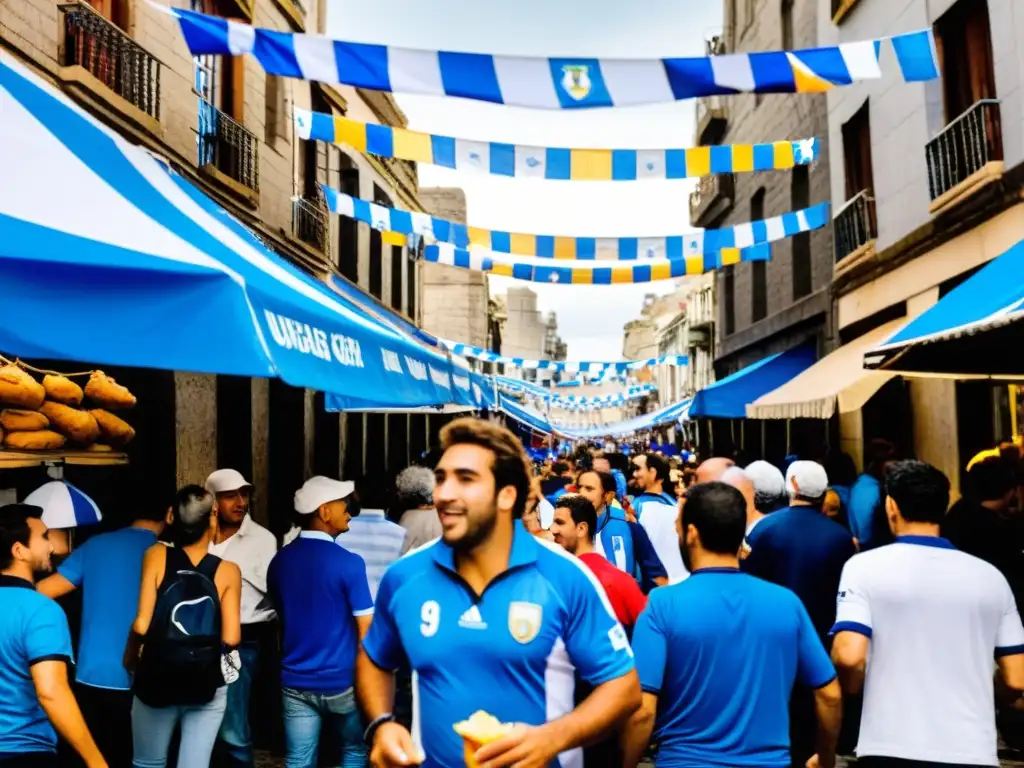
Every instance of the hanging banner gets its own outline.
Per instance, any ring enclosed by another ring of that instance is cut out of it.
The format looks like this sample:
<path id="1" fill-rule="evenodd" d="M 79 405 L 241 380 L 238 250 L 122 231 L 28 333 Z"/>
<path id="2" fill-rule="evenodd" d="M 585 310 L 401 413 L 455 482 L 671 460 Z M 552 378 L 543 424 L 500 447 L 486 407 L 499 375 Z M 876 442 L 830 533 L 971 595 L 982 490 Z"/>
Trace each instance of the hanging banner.
<path id="1" fill-rule="evenodd" d="M 329 210 L 333 213 L 356 219 L 376 229 L 410 235 L 419 235 L 460 248 L 478 246 L 497 253 L 563 260 L 634 261 L 640 259 L 681 259 L 687 256 L 721 251 L 726 248 L 740 248 L 776 241 L 821 228 L 830 223 L 828 203 L 766 219 L 724 228 L 703 230 L 683 235 L 655 237 L 579 237 L 514 233 L 473 227 L 422 213 L 399 210 L 362 200 L 321 185 Z"/>
<path id="2" fill-rule="evenodd" d="M 684 366 L 688 365 L 688 357 L 684 355 L 673 355 L 647 359 L 607 362 L 566 361 L 558 360 L 536 360 L 505 356 L 477 347 L 439 338 L 439 343 L 457 355 L 486 362 L 512 366 L 525 370 L 540 370 L 571 373 L 613 371 L 619 374 L 658 365 Z M 501 382 L 520 386 L 524 390 L 534 391 L 542 395 L 549 394 L 540 385 L 509 377 L 498 377 Z"/>
<path id="3" fill-rule="evenodd" d="M 591 284 L 600 285 L 645 283 L 701 274 L 728 265 L 751 261 L 769 261 L 771 257 L 771 244 L 761 244 L 742 249 L 726 248 L 716 253 L 688 255 L 680 259 L 649 260 L 645 263 L 607 267 L 578 266 L 581 262 L 572 262 L 570 266 L 549 266 L 514 260 L 508 257 L 499 258 L 492 252 L 481 249 L 466 250 L 447 244 L 426 246 L 423 260 L 527 281 L 560 284 Z"/>
<path id="4" fill-rule="evenodd" d="M 542 109 L 574 109 L 662 103 L 705 96 L 741 93 L 817 93 L 861 81 L 881 78 L 880 54 L 883 47 L 892 48 L 903 80 L 909 82 L 938 78 L 939 68 L 931 30 L 814 49 L 729 54 L 706 57 L 627 59 L 517 57 L 475 53 L 421 50 L 336 40 L 320 35 L 282 32 L 150 2 L 155 7 L 176 17 L 191 56 L 252 54 L 268 74 L 391 92 L 457 97 L 494 103 Z"/>
<path id="5" fill-rule="evenodd" d="M 540 147 L 479 141 L 417 132 L 402 128 L 361 122 L 345 117 L 295 108 L 294 119 L 298 138 L 347 145 L 361 152 L 429 164 L 452 169 L 510 177 L 556 180 L 617 181 L 696 178 L 710 174 L 779 170 L 812 163 L 818 158 L 819 142 L 815 139 L 756 144 L 703 146 L 684 149 L 600 149 Z"/>

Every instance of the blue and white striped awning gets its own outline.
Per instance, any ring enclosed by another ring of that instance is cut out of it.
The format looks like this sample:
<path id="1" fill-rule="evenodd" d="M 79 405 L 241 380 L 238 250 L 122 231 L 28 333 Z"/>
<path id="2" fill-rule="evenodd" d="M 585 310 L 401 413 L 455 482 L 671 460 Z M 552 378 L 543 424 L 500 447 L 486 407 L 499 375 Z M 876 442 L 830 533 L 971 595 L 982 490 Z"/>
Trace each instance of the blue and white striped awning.
<path id="1" fill-rule="evenodd" d="M 670 102 L 704 96 L 743 93 L 811 93 L 882 77 L 881 56 L 883 49 L 893 51 L 902 79 L 908 82 L 933 79 L 940 74 L 931 30 L 807 50 L 745 53 L 689 58 L 616 59 L 500 56 L 483 53 L 420 50 L 336 40 L 318 35 L 282 32 L 153 3 L 176 17 L 191 55 L 253 55 L 268 74 L 391 92 L 456 97 L 531 108 L 564 109 L 622 106 Z"/>
<path id="2" fill-rule="evenodd" d="M 684 355 L 670 355 L 648 359 L 608 362 L 537 360 L 516 357 L 504 356 L 481 348 L 456 342 L 442 338 L 437 340 L 457 355 L 486 362 L 513 366 L 525 370 L 546 370 L 555 372 L 588 373 L 611 371 L 622 373 L 659 365 L 684 366 L 688 365 L 688 357 Z M 524 385 L 535 387 L 543 394 L 543 389 L 528 382 L 520 382 Z M 519 381 L 506 377 L 506 381 Z"/>
<path id="3" fill-rule="evenodd" d="M 433 377 L 423 348 L 344 301 L 326 286 L 269 251 L 255 236 L 182 177 L 104 126 L 0 50 L 0 283 L 3 287 L 3 312 L 0 318 L 0 351 L 19 356 L 258 377 L 276 375 L 292 385 L 336 393 L 350 406 L 432 405 L 452 401 L 452 368 L 446 359 Z"/>
<path id="4" fill-rule="evenodd" d="M 692 400 L 688 398 L 681 401 L 670 404 L 653 412 L 637 416 L 623 421 L 586 427 L 557 427 L 560 433 L 576 439 L 615 438 L 622 438 L 658 427 L 681 422 L 687 420 L 689 408 Z"/>

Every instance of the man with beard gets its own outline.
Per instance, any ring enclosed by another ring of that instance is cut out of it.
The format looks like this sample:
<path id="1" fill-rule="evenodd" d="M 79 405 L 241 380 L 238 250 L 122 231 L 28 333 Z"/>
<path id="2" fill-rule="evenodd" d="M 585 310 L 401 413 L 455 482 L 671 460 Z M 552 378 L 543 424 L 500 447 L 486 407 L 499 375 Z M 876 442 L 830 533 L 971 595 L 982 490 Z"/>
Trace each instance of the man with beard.
<path id="1" fill-rule="evenodd" d="M 761 768 L 788 768 L 792 765 L 789 744 L 788 701 L 797 680 L 814 689 L 818 718 L 818 753 L 806 765 L 832 768 L 841 718 L 841 694 L 834 670 L 803 605 L 791 591 L 740 572 L 738 554 L 743 541 L 748 507 L 739 490 L 718 481 L 695 485 L 689 490 L 680 521 L 680 544 L 691 575 L 685 582 L 653 591 L 637 623 L 633 639 L 643 691 L 642 707 L 632 717 L 624 736 L 624 766 L 635 767 L 653 737 L 659 748 L 654 765 L 681 768 L 757 765 Z"/>
<path id="2" fill-rule="evenodd" d="M 509 430 L 482 420 L 464 418 L 453 421 L 440 432 L 443 455 L 435 470 L 435 502 L 443 528 L 442 539 L 405 556 L 389 569 L 380 584 L 374 618 L 357 660 L 356 690 L 369 724 L 365 734 L 374 768 L 389 768 L 419 764 L 449 768 L 465 766 L 464 743 L 451 726 L 482 710 L 504 722 L 518 723 L 508 734 L 476 751 L 476 762 L 499 768 L 510 765 L 547 766 L 559 757 L 578 760 L 580 745 L 594 742 L 620 724 L 639 704 L 640 692 L 628 641 L 597 581 L 577 559 L 529 534 L 520 521 L 529 491 L 531 468 L 520 443 Z M 412 670 L 417 708 L 410 735 L 392 716 L 394 670 L 407 661 Z M 573 709 L 574 670 L 595 690 Z"/>
<path id="3" fill-rule="evenodd" d="M 48 529 L 41 519 L 42 508 L 24 504 L 13 504 L 0 508 L 0 765 L 4 768 L 39 768 L 58 765 L 56 730 L 82 758 L 87 768 L 106 768 L 106 764 L 87 727 L 68 682 L 68 665 L 73 661 L 69 628 L 63 611 L 53 600 L 36 592 L 34 582 L 35 573 L 51 571 L 52 544 L 48 540 Z"/>

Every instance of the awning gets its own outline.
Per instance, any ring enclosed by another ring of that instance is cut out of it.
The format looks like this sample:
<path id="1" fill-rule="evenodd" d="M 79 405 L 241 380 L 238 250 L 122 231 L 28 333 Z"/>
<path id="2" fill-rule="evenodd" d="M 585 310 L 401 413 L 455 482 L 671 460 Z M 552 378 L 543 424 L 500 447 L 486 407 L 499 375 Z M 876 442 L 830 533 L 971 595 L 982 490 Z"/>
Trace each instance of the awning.
<path id="1" fill-rule="evenodd" d="M 278 376 L 291 385 L 336 393 L 354 405 L 409 406 L 449 402 L 451 386 L 409 368 L 422 349 L 341 300 L 327 287 L 268 250 L 252 234 L 186 180 L 88 115 L 85 111 L 0 50 L 0 274 L 4 311 L 0 326 L 0 351 L 19 356 L 245 376 Z"/>
<path id="2" fill-rule="evenodd" d="M 1018 353 L 1024 340 L 1024 324 L 1018 322 L 1024 315 L 1024 240 L 1005 253 L 993 260 L 886 341 L 867 351 L 863 361 L 866 368 L 913 374 L 951 375 L 964 377 L 985 376 L 1014 378 L 1024 376 L 1024 358 Z"/>
<path id="3" fill-rule="evenodd" d="M 778 388 L 764 395 L 746 407 L 746 418 L 761 419 L 784 419 L 805 418 L 830 419 L 836 411 L 846 412 L 859 410 L 895 373 L 864 370 L 862 362 L 865 351 L 892 335 L 907 319 L 901 318 L 873 330 L 836 350 Z"/>
<path id="4" fill-rule="evenodd" d="M 689 411 L 689 418 L 745 418 L 747 405 L 799 375 L 816 361 L 816 351 L 813 344 L 804 344 L 787 351 L 770 356 L 710 385 L 696 393 Z"/>
<path id="5" fill-rule="evenodd" d="M 545 434 L 553 434 L 555 431 L 545 417 L 525 407 L 503 394 L 499 393 L 498 402 L 499 409 L 511 418 L 536 431 Z"/>
<path id="6" fill-rule="evenodd" d="M 624 437 L 659 426 L 683 421 L 687 419 L 692 400 L 688 398 L 681 401 L 673 403 L 655 411 L 637 416 L 620 422 L 579 428 L 559 428 L 559 432 L 568 436 L 579 439 L 588 439 L 608 437 Z"/>

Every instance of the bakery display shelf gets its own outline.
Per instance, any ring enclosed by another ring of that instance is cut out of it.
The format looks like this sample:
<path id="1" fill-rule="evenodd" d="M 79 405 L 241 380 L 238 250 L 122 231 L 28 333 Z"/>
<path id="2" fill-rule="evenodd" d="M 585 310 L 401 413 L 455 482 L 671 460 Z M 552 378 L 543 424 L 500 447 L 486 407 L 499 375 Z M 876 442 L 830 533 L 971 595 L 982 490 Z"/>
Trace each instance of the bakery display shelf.
<path id="1" fill-rule="evenodd" d="M 128 456 L 121 452 L 96 452 L 81 450 L 25 451 L 0 448 L 0 469 L 22 468 L 47 465 L 106 466 L 128 465 Z"/>

